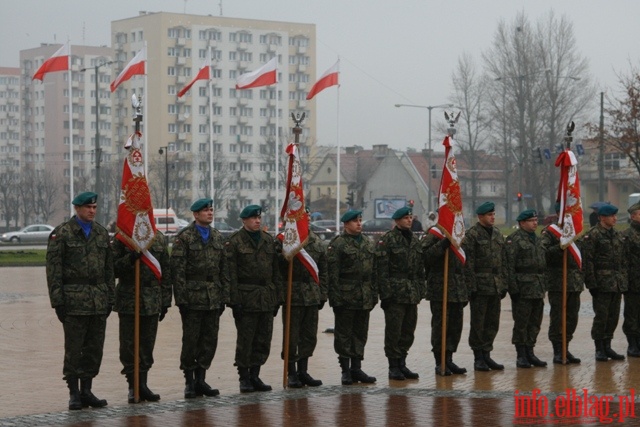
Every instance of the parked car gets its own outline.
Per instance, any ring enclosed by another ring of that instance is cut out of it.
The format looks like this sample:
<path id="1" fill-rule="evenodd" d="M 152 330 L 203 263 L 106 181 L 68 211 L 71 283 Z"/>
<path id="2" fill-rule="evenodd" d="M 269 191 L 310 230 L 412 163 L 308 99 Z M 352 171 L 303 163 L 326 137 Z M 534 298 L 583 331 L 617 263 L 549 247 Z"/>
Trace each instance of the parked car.
<path id="1" fill-rule="evenodd" d="M 376 219 L 365 220 L 362 224 L 362 232 L 367 233 L 378 232 L 383 233 L 381 232 L 386 232 L 392 229 L 395 224 L 393 219 L 387 218 L 380 218 Z"/>
<path id="2" fill-rule="evenodd" d="M 50 234 L 54 228 L 53 226 L 45 224 L 34 224 L 23 228 L 18 231 L 4 233 L 0 236 L 0 240 L 4 242 L 19 243 L 47 243 Z"/>
<path id="3" fill-rule="evenodd" d="M 315 225 L 316 224 L 312 223 L 310 225 L 310 230 L 317 234 L 321 240 L 328 240 L 332 238 L 335 234 L 335 232 L 328 228 Z"/>
<path id="4" fill-rule="evenodd" d="M 335 232 L 336 228 L 336 222 L 333 220 L 315 220 L 317 221 L 312 221 L 311 224 L 318 227 L 326 228 L 332 231 L 333 232 Z M 340 230 L 342 230 L 343 226 L 342 222 L 341 224 L 340 222 Z"/>
<path id="5" fill-rule="evenodd" d="M 226 237 L 238 230 L 225 222 L 215 222 L 211 225 L 219 231 L 222 235 Z"/>

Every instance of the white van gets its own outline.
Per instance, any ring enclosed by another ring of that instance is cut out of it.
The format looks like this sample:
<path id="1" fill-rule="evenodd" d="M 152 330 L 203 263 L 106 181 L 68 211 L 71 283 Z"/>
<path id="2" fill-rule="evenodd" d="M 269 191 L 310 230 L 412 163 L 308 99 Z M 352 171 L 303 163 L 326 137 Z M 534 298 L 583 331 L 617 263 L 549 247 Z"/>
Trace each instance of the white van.
<path id="1" fill-rule="evenodd" d="M 155 219 L 156 229 L 160 231 L 165 234 L 175 234 L 180 228 L 178 222 L 178 218 L 176 214 L 172 208 L 164 209 L 166 208 L 158 208 L 153 210 L 153 214 Z"/>

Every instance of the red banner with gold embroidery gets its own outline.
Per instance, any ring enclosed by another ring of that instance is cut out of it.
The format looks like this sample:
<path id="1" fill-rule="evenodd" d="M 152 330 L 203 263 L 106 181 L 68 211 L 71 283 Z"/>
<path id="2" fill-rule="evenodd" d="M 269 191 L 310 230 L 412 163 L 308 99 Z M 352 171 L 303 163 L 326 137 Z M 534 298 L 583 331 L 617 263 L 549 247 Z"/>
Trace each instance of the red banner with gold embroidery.
<path id="1" fill-rule="evenodd" d="M 116 237 L 132 250 L 143 253 L 141 259 L 153 272 L 159 281 L 162 276 L 161 268 L 159 262 L 148 250 L 157 233 L 153 213 L 153 207 L 144 169 L 143 155 L 140 146 L 141 132 L 136 132 L 130 136 L 125 146 L 129 151 L 124 163 L 122 179 L 120 200 L 116 225 L 118 230 Z"/>
<path id="2" fill-rule="evenodd" d="M 559 237 L 561 248 L 569 248 L 570 252 L 579 266 L 583 263 L 579 248 L 574 243 L 576 239 L 580 237 L 583 232 L 583 210 L 581 200 L 581 194 L 578 170 L 577 167 L 578 162 L 574 153 L 569 149 L 565 149 L 558 157 L 555 163 L 556 167 L 560 167 L 560 179 L 557 200 L 560 203 L 558 215 L 558 228 L 562 231 Z"/>
<path id="3" fill-rule="evenodd" d="M 289 156 L 286 192 L 281 213 L 284 225 L 283 237 L 283 256 L 288 260 L 292 259 L 306 244 L 309 231 L 309 216 L 305 209 L 304 192 L 302 180 L 302 167 L 301 167 L 297 144 L 292 143 L 286 148 L 286 152 Z"/>

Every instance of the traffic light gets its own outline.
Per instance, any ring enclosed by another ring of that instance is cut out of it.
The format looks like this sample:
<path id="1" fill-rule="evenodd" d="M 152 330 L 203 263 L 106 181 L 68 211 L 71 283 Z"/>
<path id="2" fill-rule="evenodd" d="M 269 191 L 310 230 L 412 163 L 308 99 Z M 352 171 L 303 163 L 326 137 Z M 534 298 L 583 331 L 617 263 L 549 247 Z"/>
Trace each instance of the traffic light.
<path id="1" fill-rule="evenodd" d="M 437 173 L 436 166 L 437 165 L 433 164 L 431 166 L 431 174 L 432 178 L 437 178 Z"/>
<path id="2" fill-rule="evenodd" d="M 347 204 L 349 207 L 353 207 L 354 205 L 354 192 L 352 191 L 348 193 L 347 200 Z"/>
<path id="3" fill-rule="evenodd" d="M 518 202 L 522 201 L 522 194 L 523 193 L 519 192 L 517 194 L 517 200 Z"/>
<path id="4" fill-rule="evenodd" d="M 407 204 L 408 207 L 413 208 L 414 204 L 414 200 L 412 199 L 408 201 Z"/>

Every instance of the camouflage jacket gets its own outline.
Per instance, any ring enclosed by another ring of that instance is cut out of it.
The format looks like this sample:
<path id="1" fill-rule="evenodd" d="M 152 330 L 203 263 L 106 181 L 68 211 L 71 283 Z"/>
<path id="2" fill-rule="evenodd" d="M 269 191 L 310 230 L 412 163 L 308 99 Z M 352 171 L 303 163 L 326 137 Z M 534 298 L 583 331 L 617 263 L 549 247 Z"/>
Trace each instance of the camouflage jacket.
<path id="1" fill-rule="evenodd" d="M 521 229 L 518 229 L 506 238 L 506 247 L 508 262 L 508 291 L 512 296 L 517 295 L 527 299 L 540 299 L 544 298 L 546 290 L 546 283 L 545 270 L 546 264 L 545 253 L 541 245 L 540 239 L 534 233 L 535 241 L 532 241 L 530 234 Z"/>
<path id="2" fill-rule="evenodd" d="M 88 239 L 74 217 L 55 228 L 49 236 L 46 259 L 46 272 L 50 299 L 52 307 L 65 306 L 66 313 L 72 315 L 95 315 L 108 314 L 115 302 L 115 284 L 113 258 L 107 230 L 99 224 L 94 222 Z"/>
<path id="3" fill-rule="evenodd" d="M 560 241 L 547 227 L 541 231 L 540 244 L 545 252 L 546 264 L 545 278 L 550 292 L 562 292 L 563 272 L 563 251 L 560 246 Z M 567 292 L 581 292 L 584 288 L 584 280 L 582 272 L 571 253 L 567 251 Z M 581 242 L 576 242 L 577 246 Z"/>
<path id="4" fill-rule="evenodd" d="M 361 234 L 361 241 L 344 233 L 334 237 L 331 241 L 327 250 L 329 285 L 328 283 L 329 302 L 332 307 L 342 307 L 350 309 L 360 309 L 371 310 L 376 305 L 378 292 L 374 275 L 375 252 L 373 242 L 366 236 Z"/>
<path id="5" fill-rule="evenodd" d="M 149 267 L 140 259 L 140 314 L 147 316 L 161 313 L 162 307 L 171 307 L 172 291 L 172 280 L 170 268 L 170 259 L 164 235 L 158 231 L 148 250 L 160 264 L 163 279 L 159 282 Z M 135 308 L 135 265 L 132 261 L 133 252 L 121 241 L 116 238 L 112 241 L 115 275 L 118 280 L 116 288 L 116 300 L 114 310 L 124 314 L 134 314 Z"/>
<path id="6" fill-rule="evenodd" d="M 325 246 L 315 233 L 309 231 L 308 242 L 304 249 L 315 262 L 318 268 L 320 283 L 315 282 L 305 266 L 298 260 L 297 256 L 293 258 L 292 285 L 292 295 L 291 306 L 312 306 L 317 305 L 327 300 L 327 267 L 326 250 Z M 280 240 L 276 238 L 276 247 L 279 255 L 280 277 L 279 283 L 280 287 L 281 300 L 286 302 L 289 262 L 281 255 L 282 245 Z"/>
<path id="7" fill-rule="evenodd" d="M 640 273 L 640 223 L 635 222 L 631 222 L 630 227 L 622 232 L 622 234 L 625 239 L 625 249 L 627 261 L 628 277 L 628 291 L 636 293 L 640 293 Z"/>
<path id="8" fill-rule="evenodd" d="M 491 235 L 479 222 L 466 231 L 462 246 L 466 256 L 466 262 L 465 267 L 466 271 L 465 278 L 468 282 L 468 290 L 483 295 L 500 295 L 507 290 L 508 264 L 504 237 L 497 227 L 492 227 Z"/>
<path id="9" fill-rule="evenodd" d="M 229 284 L 224 253 L 224 239 L 218 231 L 211 227 L 208 241 L 205 243 L 196 227 L 195 222 L 183 229 L 176 235 L 171 252 L 171 269 L 175 303 L 179 306 L 183 305 L 194 310 L 210 310 L 219 309 L 220 305 L 228 303 L 229 299 Z"/>
<path id="10" fill-rule="evenodd" d="M 443 301 L 445 251 L 438 243 L 442 240 L 430 233 L 426 233 L 421 241 L 422 247 L 423 260 L 427 274 L 427 286 L 426 299 L 432 301 Z M 468 301 L 471 291 L 468 287 L 469 282 L 465 281 L 465 271 L 463 265 L 453 252 L 449 250 L 448 265 L 447 302 L 464 302 Z"/>
<path id="11" fill-rule="evenodd" d="M 585 284 L 588 289 L 595 289 L 605 292 L 624 292 L 628 290 L 627 257 L 625 247 L 624 236 L 615 229 L 608 230 L 598 224 L 589 230 L 583 239 L 583 267 L 585 279 Z"/>
<path id="12" fill-rule="evenodd" d="M 395 303 L 410 304 L 418 304 L 426 295 L 426 286 L 421 244 L 417 237 L 412 233 L 410 242 L 404 237 L 401 230 L 396 227 L 381 237 L 376 246 L 376 277 L 379 294 L 381 300 L 389 299 Z"/>
<path id="13" fill-rule="evenodd" d="M 225 254 L 229 271 L 230 289 L 230 305 L 242 304 L 244 310 L 250 312 L 264 312 L 273 310 L 284 301 L 282 301 L 280 289 L 277 285 L 279 281 L 279 268 L 274 239 L 269 233 L 261 231 L 261 240 L 257 245 L 247 230 L 243 228 L 230 235 L 225 244 Z"/>

